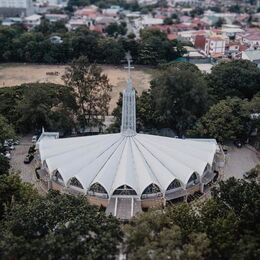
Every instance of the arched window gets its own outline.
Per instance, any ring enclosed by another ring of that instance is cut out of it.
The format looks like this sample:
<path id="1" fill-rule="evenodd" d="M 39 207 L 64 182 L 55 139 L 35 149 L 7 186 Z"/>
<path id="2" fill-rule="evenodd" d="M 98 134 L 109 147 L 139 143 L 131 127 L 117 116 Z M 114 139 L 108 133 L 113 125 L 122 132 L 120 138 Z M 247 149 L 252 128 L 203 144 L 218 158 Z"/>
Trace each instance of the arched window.
<path id="1" fill-rule="evenodd" d="M 199 177 L 197 173 L 195 172 L 193 172 L 193 173 L 190 177 L 188 181 L 188 182 L 187 186 L 191 186 L 199 183 Z"/>
<path id="2" fill-rule="evenodd" d="M 211 168 L 209 164 L 207 162 L 207 164 L 204 170 L 204 174 L 209 171 L 211 170 Z"/>
<path id="3" fill-rule="evenodd" d="M 142 194 L 153 194 L 162 192 L 160 190 L 160 188 L 155 184 L 153 183 L 151 184 L 145 188 L 145 189 Z"/>
<path id="4" fill-rule="evenodd" d="M 77 178 L 74 177 L 70 179 L 69 184 L 69 185 L 74 186 L 78 188 L 83 189 L 83 186 L 82 185 Z"/>
<path id="5" fill-rule="evenodd" d="M 90 191 L 96 193 L 100 193 L 107 194 L 107 192 L 105 188 L 100 184 L 99 183 L 95 183 L 93 184 L 92 184 L 89 190 Z"/>
<path id="6" fill-rule="evenodd" d="M 166 191 L 171 190 L 181 187 L 181 184 L 179 180 L 175 179 L 176 180 L 173 180 L 170 184 L 167 189 L 168 190 Z"/>
<path id="7" fill-rule="evenodd" d="M 48 166 L 46 160 L 44 160 L 42 164 L 43 166 L 43 168 L 48 169 Z"/>
<path id="8" fill-rule="evenodd" d="M 127 185 L 123 185 L 119 187 L 113 192 L 113 195 L 137 195 L 136 191 L 129 186 Z"/>
<path id="9" fill-rule="evenodd" d="M 57 169 L 53 174 L 52 176 L 52 180 L 56 182 L 60 182 L 64 183 L 63 179 L 61 175 Z"/>

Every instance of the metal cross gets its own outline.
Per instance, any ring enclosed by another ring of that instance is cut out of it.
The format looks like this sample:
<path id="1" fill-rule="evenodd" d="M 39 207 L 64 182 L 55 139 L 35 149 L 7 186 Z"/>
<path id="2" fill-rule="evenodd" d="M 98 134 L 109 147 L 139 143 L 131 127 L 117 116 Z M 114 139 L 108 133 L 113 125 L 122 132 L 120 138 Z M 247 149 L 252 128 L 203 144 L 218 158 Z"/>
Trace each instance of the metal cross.
<path id="1" fill-rule="evenodd" d="M 131 64 L 132 58 L 129 52 L 127 52 L 126 55 L 126 59 L 128 63 L 128 66 L 123 68 L 128 69 L 128 74 L 130 80 L 131 73 L 131 69 L 134 69 L 133 65 L 132 67 Z"/>

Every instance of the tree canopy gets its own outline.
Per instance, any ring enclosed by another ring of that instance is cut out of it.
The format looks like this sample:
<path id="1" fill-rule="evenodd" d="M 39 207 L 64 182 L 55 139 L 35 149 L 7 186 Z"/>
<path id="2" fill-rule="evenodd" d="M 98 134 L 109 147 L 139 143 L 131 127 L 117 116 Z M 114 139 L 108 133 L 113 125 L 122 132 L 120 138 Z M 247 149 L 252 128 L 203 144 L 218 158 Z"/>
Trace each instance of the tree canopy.
<path id="1" fill-rule="evenodd" d="M 126 33 L 126 27 L 125 23 L 118 24 L 114 23 L 107 27 L 106 31 L 109 36 L 105 36 L 97 32 L 91 31 L 86 27 L 80 27 L 75 30 L 68 32 L 63 22 L 50 23 L 46 20 L 43 20 L 40 25 L 30 31 L 26 31 L 16 26 L 8 28 L 0 25 L 0 62 L 20 62 L 43 63 L 52 64 L 67 63 L 82 56 L 87 56 L 90 62 L 94 62 L 112 64 L 120 64 L 126 52 L 138 53 L 138 55 L 131 55 L 137 64 L 156 65 L 162 62 L 170 61 L 183 55 L 184 49 L 179 41 L 172 41 L 168 40 L 166 34 L 156 30 L 145 29 L 142 33 L 141 39 L 128 38 L 123 37 Z M 51 41 L 51 36 L 59 36 L 62 42 L 56 43 Z"/>
<path id="2" fill-rule="evenodd" d="M 217 101 L 218 100 L 224 99 L 227 97 L 234 97 L 236 96 L 243 99 L 246 98 L 251 99 L 256 93 L 260 91 L 260 84 L 259 86 L 260 78 L 260 69 L 253 63 L 249 61 L 243 60 L 237 60 L 239 61 L 225 62 L 221 63 L 217 65 L 212 68 L 212 72 L 207 76 L 209 86 L 211 93 Z"/>
<path id="3" fill-rule="evenodd" d="M 82 57 L 78 59 L 73 61 L 70 66 L 66 70 L 63 79 L 66 85 L 70 90 L 75 98 L 78 106 L 77 113 L 78 120 L 83 128 L 84 127 L 101 126 L 103 122 L 105 117 L 108 113 L 108 109 L 110 98 L 110 92 L 112 91 L 112 87 L 109 83 L 109 81 L 106 75 L 102 73 L 102 69 L 94 64 L 90 64 L 86 57 Z"/>
<path id="4" fill-rule="evenodd" d="M 74 97 L 65 86 L 48 83 L 33 83 L 31 84 L 25 84 L 11 88 L 0 88 L 0 114 L 4 114 L 9 122 L 13 122 L 15 130 L 20 133 L 27 133 L 31 131 L 38 131 L 43 127 L 50 130 L 60 131 L 64 133 L 70 133 L 74 125 L 73 116 L 77 108 L 76 102 Z M 0 117 L 0 124 L 2 122 Z M 6 135 L 4 139 L 8 138 Z M 5 131 L 1 132 L 5 134 Z"/>
<path id="5" fill-rule="evenodd" d="M 99 211 L 98 208 L 89 205 L 84 197 L 78 197 L 66 195 L 61 195 L 56 192 L 50 192 L 47 197 L 37 197 L 26 204 L 16 203 L 5 216 L 0 229 L 0 258 L 27 259 L 58 259 L 62 257 L 64 259 L 114 259 L 118 251 L 118 245 L 122 238 L 122 234 L 117 220 L 113 217 L 106 217 L 104 213 Z"/>
<path id="6" fill-rule="evenodd" d="M 14 138 L 15 137 L 15 133 L 13 128 L 8 122 L 6 118 L 1 115 L 1 112 L 0 115 L 0 149 L 1 147 L 6 139 Z"/>
<path id="7" fill-rule="evenodd" d="M 6 213 L 7 214 L 10 209 L 15 203 L 19 203 L 26 204 L 28 203 L 36 197 L 38 196 L 37 193 L 30 184 L 22 183 L 22 182 L 19 176 L 15 174 L 9 174 L 11 175 L 3 174 L 5 175 L 0 175 L 0 222 Z M 1 254 L 0 252 L 0 256 L 1 258 Z"/>
<path id="8" fill-rule="evenodd" d="M 8 174 L 9 172 L 10 167 L 9 160 L 6 158 L 1 154 L 0 155 L 0 175 Z"/>
<path id="9" fill-rule="evenodd" d="M 197 68 L 197 67 L 191 64 L 179 63 L 175 63 L 161 70 L 155 78 L 151 82 L 151 95 L 154 101 L 154 107 L 157 118 L 157 123 L 162 127 L 169 127 L 175 130 L 180 134 L 184 134 L 186 130 L 192 126 L 196 121 L 199 118 L 206 112 L 209 104 L 209 97 L 206 82 L 201 72 Z"/>
<path id="10" fill-rule="evenodd" d="M 259 235 L 260 221 L 259 223 L 260 201 L 260 185 L 253 181 L 237 180 L 232 178 L 224 182 L 223 181 L 213 190 L 211 199 L 203 202 L 192 205 L 183 204 L 171 206 L 163 210 L 154 210 L 147 213 L 143 213 L 138 216 L 125 228 L 126 238 L 126 251 L 130 259 L 258 259 L 260 255 L 259 247 L 260 243 Z"/>
<path id="11" fill-rule="evenodd" d="M 228 140 L 243 139 L 245 140 L 248 135 L 250 131 L 248 124 L 250 119 L 249 111 L 246 108 L 247 101 L 236 98 L 229 98 L 225 100 L 222 100 L 218 103 L 210 107 L 209 111 L 199 119 L 194 127 L 191 131 L 188 131 L 188 134 L 192 136 L 211 138 L 214 138 L 221 142 Z"/>

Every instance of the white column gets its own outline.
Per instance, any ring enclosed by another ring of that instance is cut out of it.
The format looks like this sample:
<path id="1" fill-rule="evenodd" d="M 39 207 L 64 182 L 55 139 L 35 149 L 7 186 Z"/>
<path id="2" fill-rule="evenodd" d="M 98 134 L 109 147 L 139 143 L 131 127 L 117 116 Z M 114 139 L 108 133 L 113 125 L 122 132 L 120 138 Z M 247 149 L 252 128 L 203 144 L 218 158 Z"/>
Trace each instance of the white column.
<path id="1" fill-rule="evenodd" d="M 118 198 L 116 196 L 115 205 L 114 212 L 114 216 L 118 215 L 117 214 L 117 208 L 118 202 Z"/>
<path id="2" fill-rule="evenodd" d="M 133 217 L 134 213 L 134 199 L 132 196 L 131 201 L 131 217 Z"/>

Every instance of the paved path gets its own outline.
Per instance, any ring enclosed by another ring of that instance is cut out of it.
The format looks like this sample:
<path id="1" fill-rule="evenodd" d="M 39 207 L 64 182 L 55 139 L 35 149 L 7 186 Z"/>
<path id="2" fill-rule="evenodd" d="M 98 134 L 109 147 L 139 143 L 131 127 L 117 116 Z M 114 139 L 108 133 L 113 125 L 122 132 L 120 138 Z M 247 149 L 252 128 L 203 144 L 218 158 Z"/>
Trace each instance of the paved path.
<path id="1" fill-rule="evenodd" d="M 260 160 L 255 151 L 250 149 L 245 146 L 241 148 L 237 148 L 233 146 L 231 146 L 228 151 L 226 164 L 224 168 L 224 179 L 226 179 L 230 177 L 243 178 L 243 174 L 256 166 L 256 164 L 260 164 Z"/>

